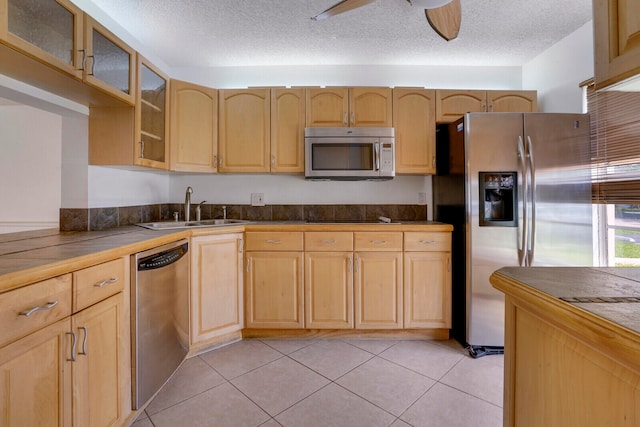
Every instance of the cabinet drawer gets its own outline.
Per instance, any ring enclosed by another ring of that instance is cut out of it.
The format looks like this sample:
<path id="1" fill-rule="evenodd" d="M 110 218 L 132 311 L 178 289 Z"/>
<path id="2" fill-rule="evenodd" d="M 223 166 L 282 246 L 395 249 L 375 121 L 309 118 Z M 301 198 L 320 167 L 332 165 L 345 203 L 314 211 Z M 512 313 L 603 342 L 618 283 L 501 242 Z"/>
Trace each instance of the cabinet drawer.
<path id="1" fill-rule="evenodd" d="M 303 251 L 303 232 L 247 232 L 245 238 L 246 239 L 245 246 L 247 251 Z"/>
<path id="2" fill-rule="evenodd" d="M 451 233 L 445 232 L 407 232 L 405 235 L 405 251 L 418 252 L 432 251 L 445 252 L 451 252 Z"/>
<path id="3" fill-rule="evenodd" d="M 402 251 L 402 232 L 354 232 L 354 251 Z"/>
<path id="4" fill-rule="evenodd" d="M 73 308 L 75 312 L 83 309 L 123 290 L 127 276 L 125 276 L 125 261 L 123 257 L 115 260 L 80 270 L 73 273 L 74 290 L 73 293 Z"/>
<path id="5" fill-rule="evenodd" d="M 67 274 L 0 294 L 0 326 L 0 347 L 5 345 L 66 317 L 71 315 L 71 274 Z"/>
<path id="6" fill-rule="evenodd" d="M 353 232 L 305 232 L 305 251 L 353 251 Z"/>

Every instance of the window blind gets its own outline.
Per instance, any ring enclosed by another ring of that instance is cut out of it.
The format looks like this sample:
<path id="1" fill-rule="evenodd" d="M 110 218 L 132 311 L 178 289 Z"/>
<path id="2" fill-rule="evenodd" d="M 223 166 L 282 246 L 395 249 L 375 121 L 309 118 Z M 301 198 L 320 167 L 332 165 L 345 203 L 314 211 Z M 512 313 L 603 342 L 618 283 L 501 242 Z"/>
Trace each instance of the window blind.
<path id="1" fill-rule="evenodd" d="M 592 198 L 594 203 L 611 204 L 640 204 L 640 91 L 607 89 L 596 92 L 592 85 L 587 87 L 587 107 L 591 117 L 591 150 L 593 183 Z"/>

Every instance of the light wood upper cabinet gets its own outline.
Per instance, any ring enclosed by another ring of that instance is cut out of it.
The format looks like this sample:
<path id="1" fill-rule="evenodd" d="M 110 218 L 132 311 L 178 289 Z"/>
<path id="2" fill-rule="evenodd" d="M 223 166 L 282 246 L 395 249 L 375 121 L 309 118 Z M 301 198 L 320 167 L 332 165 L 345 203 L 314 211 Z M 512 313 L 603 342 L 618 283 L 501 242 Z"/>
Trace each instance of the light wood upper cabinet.
<path id="1" fill-rule="evenodd" d="M 271 173 L 293 173 L 304 172 L 304 139 L 305 117 L 305 89 L 301 88 L 272 88 L 271 93 L 271 165 L 270 169 Z"/>
<path id="2" fill-rule="evenodd" d="M 435 90 L 416 88 L 393 88 L 393 126 L 395 130 L 395 140 L 396 174 L 432 174 L 436 172 L 435 165 Z"/>
<path id="3" fill-rule="evenodd" d="M 170 113 L 171 131 L 170 144 L 170 170 L 188 172 L 205 172 L 212 173 L 217 172 L 218 100 L 217 90 L 177 80 L 171 80 Z"/>
<path id="4" fill-rule="evenodd" d="M 307 88 L 306 93 L 306 127 L 348 127 L 349 100 L 349 89 L 341 86 L 336 88 Z"/>
<path id="5" fill-rule="evenodd" d="M 392 127 L 392 92 L 391 88 L 359 87 L 352 88 L 339 87 L 335 88 L 307 88 L 306 117 L 306 127 Z"/>
<path id="6" fill-rule="evenodd" d="M 142 57 L 138 55 L 138 67 L 133 67 L 139 71 L 137 101 L 133 107 L 125 106 L 102 106 L 90 108 L 89 123 L 89 163 L 93 165 L 142 166 L 166 170 L 169 166 L 167 137 L 168 133 L 169 81 L 166 75 Z"/>
<path id="7" fill-rule="evenodd" d="M 242 264 L 243 255 L 243 237 L 241 233 L 192 237 L 191 270 L 191 344 L 196 345 L 204 343 L 220 335 L 241 330 L 244 324 L 243 305 Z"/>
<path id="8" fill-rule="evenodd" d="M 510 91 L 496 90 L 494 91 L 487 91 L 487 104 L 489 112 L 537 112 L 537 91 Z"/>
<path id="9" fill-rule="evenodd" d="M 19 50 L 75 77 L 81 79 L 82 75 L 84 44 L 83 28 L 84 24 L 84 15 L 82 11 L 68 0 L 0 0 L 0 40 Z"/>
<path id="10" fill-rule="evenodd" d="M 392 88 L 362 87 L 349 88 L 349 126 L 358 127 L 392 127 Z"/>
<path id="11" fill-rule="evenodd" d="M 137 87 L 135 127 L 136 131 L 136 152 L 135 161 L 137 165 L 162 169 L 168 169 L 169 145 L 167 140 L 169 133 L 169 122 L 168 118 L 169 104 L 169 77 L 138 54 L 137 73 Z"/>
<path id="12" fill-rule="evenodd" d="M 95 87 L 107 93 L 132 105 L 136 102 L 136 85 L 135 81 L 136 71 L 136 54 L 133 49 L 88 15 L 85 15 L 85 42 L 86 56 L 83 68 L 83 76 L 85 81 Z"/>
<path id="13" fill-rule="evenodd" d="M 467 90 L 436 90 L 436 121 L 440 123 L 449 123 L 455 121 L 468 112 L 537 112 L 537 95 L 536 91 L 503 91 Z"/>
<path id="14" fill-rule="evenodd" d="M 219 172 L 234 172 L 251 173 L 270 172 L 270 89 L 242 89 L 228 90 L 219 90 L 219 141 L 218 152 Z"/>
<path id="15" fill-rule="evenodd" d="M 640 74 L 640 1 L 604 0 L 594 0 L 593 5 L 595 53 L 595 84 L 597 89 L 619 82 L 627 78 Z"/>

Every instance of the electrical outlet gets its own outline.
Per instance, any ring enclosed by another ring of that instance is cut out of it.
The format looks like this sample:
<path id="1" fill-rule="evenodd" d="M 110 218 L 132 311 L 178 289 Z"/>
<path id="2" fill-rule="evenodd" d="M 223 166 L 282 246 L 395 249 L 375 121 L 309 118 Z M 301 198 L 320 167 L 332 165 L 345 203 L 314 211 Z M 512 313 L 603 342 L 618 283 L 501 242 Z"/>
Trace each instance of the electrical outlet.
<path id="1" fill-rule="evenodd" d="M 265 206 L 264 199 L 264 193 L 251 193 L 251 206 Z"/>
<path id="2" fill-rule="evenodd" d="M 426 204 L 426 193 L 424 192 L 418 192 L 418 204 Z"/>

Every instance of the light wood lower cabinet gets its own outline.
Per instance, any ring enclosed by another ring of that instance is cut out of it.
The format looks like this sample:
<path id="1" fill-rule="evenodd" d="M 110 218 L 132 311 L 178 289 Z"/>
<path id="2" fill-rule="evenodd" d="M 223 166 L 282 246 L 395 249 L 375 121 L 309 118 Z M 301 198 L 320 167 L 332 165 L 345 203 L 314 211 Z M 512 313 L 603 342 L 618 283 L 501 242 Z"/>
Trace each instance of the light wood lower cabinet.
<path id="1" fill-rule="evenodd" d="M 242 232 L 229 234 L 194 237 L 191 240 L 191 344 L 196 345 L 204 343 L 224 334 L 241 330 L 244 324 L 242 275 L 243 239 Z"/>
<path id="2" fill-rule="evenodd" d="M 0 406 L 2 414 L 0 418 L 0 427 L 23 426 L 62 426 L 67 427 L 72 425 L 72 391 L 70 348 L 71 339 L 66 335 L 71 329 L 71 321 L 66 318 L 0 349 Z"/>
<path id="3" fill-rule="evenodd" d="M 5 327 L 11 325 L 16 334 L 1 335 L 0 350 L 0 426 L 94 426 L 98 427 L 123 425 L 131 411 L 131 382 L 129 308 L 129 264 L 127 256 L 0 294 L 0 299 Z"/>
<path id="4" fill-rule="evenodd" d="M 305 308 L 306 320 L 305 327 L 312 329 L 336 329 L 353 328 L 354 324 L 353 311 L 353 252 L 306 252 L 305 257 Z"/>
<path id="5" fill-rule="evenodd" d="M 451 233 L 445 232 L 411 232 L 404 235 L 404 328 L 451 328 Z"/>
<path id="6" fill-rule="evenodd" d="M 246 322 L 247 328 L 280 329 L 296 329 L 304 327 L 303 287 L 303 232 L 246 232 L 246 260 L 245 277 L 246 289 L 245 298 Z"/>
<path id="7" fill-rule="evenodd" d="M 403 287 L 402 252 L 357 252 L 354 259 L 355 281 L 355 329 L 401 329 L 403 325 Z"/>

